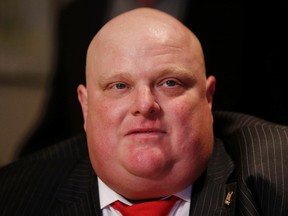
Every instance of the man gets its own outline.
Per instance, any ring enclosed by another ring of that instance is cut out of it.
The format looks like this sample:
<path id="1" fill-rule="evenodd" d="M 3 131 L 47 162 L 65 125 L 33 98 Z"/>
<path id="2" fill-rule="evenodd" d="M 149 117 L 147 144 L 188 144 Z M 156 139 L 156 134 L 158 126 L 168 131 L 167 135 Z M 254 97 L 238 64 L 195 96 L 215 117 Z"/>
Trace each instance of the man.
<path id="1" fill-rule="evenodd" d="M 186 189 L 196 180 L 206 167 L 212 151 L 213 137 L 211 105 L 216 80 L 212 76 L 205 80 L 204 60 L 200 45 L 195 36 L 175 19 L 154 10 L 140 9 L 123 15 L 105 25 L 92 41 L 88 51 L 87 68 L 87 89 L 83 86 L 79 87 L 78 92 L 84 116 L 90 155 L 93 167 L 100 179 L 112 189 L 127 198 L 134 200 L 167 196 Z"/>
<path id="2" fill-rule="evenodd" d="M 107 24 L 97 35 L 92 42 L 88 51 L 87 72 L 87 91 L 84 86 L 79 86 L 79 97 L 83 110 L 88 141 L 94 168 L 104 180 L 110 175 L 121 175 L 120 170 L 126 171 L 123 177 L 125 186 L 127 181 L 138 185 L 137 191 L 133 190 L 125 196 L 132 199 L 150 198 L 156 196 L 163 196 L 184 189 L 202 173 L 205 168 L 212 149 L 213 138 L 211 106 L 215 83 L 215 79 L 211 76 L 206 82 L 205 75 L 203 57 L 199 43 L 193 35 L 187 34 L 187 30 L 173 19 L 153 11 L 141 9 L 125 14 Z M 185 169 L 190 164 L 189 170 L 194 170 L 189 175 Z M 111 182 L 113 188 L 117 188 L 118 178 L 115 183 Z M 146 187 L 151 183 L 155 184 L 150 190 Z M 171 183 L 177 185 L 175 189 L 170 187 Z M 172 191 L 167 192 L 167 184 Z M 135 179 L 135 175 L 139 177 L 139 181 Z M 187 135 L 187 130 L 193 132 Z M 160 191 L 155 191 L 156 185 Z M 144 188 L 139 187 L 144 183 Z M 113 166 L 113 170 L 107 168 Z M 181 182 L 177 180 L 180 176 Z"/>
<path id="3" fill-rule="evenodd" d="M 212 115 L 212 101 L 216 82 L 213 76 L 206 78 L 203 52 L 196 36 L 176 19 L 162 12 L 151 9 L 143 8 L 130 11 L 119 16 L 110 21 L 99 31 L 90 44 L 87 55 L 86 72 L 87 87 L 81 84 L 78 88 L 78 97 L 83 111 L 85 132 L 87 136 L 88 152 L 85 146 L 85 137 L 78 137 L 30 156 L 2 169 L 0 173 L 0 215 L 7 215 L 129 215 L 121 212 L 118 200 L 132 208 L 152 203 L 156 205 L 154 201 L 171 203 L 167 215 L 287 215 L 288 194 L 287 190 L 288 138 L 288 128 L 248 116 L 231 113 L 216 113 Z M 141 215 L 139 209 L 133 215 Z M 153 215 L 153 213 L 143 213 L 143 215 Z M 175 203 L 170 202 L 170 196 Z"/>

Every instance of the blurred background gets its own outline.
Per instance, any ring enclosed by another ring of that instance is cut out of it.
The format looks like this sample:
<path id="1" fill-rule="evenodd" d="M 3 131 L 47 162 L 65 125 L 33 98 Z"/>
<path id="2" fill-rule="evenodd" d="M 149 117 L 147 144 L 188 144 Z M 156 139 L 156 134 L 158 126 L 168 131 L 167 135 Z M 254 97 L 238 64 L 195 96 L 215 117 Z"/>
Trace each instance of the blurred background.
<path id="1" fill-rule="evenodd" d="M 0 166 L 9 162 L 15 158 L 15 155 L 23 141 L 28 135 L 34 125 L 41 115 L 49 87 L 49 78 L 53 72 L 55 53 L 55 23 L 57 7 L 51 0 L 29 0 L 25 1 L 19 0 L 8 0 L 10 1 L 0 0 L 0 100 Z"/>
<path id="2" fill-rule="evenodd" d="M 83 122 L 80 107 L 77 101 L 76 87 L 80 83 L 84 83 L 85 60 L 87 46 L 92 38 L 105 22 L 120 13 L 130 9 L 142 6 L 154 7 L 167 12 L 179 19 L 193 31 L 199 38 L 204 49 L 207 67 L 207 73 L 215 75 L 217 79 L 217 85 L 213 110 L 221 110 L 236 111 L 254 115 L 281 124 L 288 124 L 287 71 L 286 29 L 288 20 L 284 11 L 284 7 L 276 2 L 258 5 L 254 8 L 240 0 L 231 1 L 223 0 L 212 2 L 201 0 L 145 0 L 38 0 L 1 0 L 0 5 L 0 158 L 0 166 L 4 165 L 26 155 L 60 141 L 83 132 L 82 126 Z"/>

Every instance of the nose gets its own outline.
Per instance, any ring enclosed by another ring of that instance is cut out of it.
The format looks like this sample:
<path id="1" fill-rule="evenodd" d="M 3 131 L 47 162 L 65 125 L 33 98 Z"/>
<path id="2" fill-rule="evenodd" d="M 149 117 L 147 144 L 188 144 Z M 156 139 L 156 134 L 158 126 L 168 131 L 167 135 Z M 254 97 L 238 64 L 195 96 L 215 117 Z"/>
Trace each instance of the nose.
<path id="1" fill-rule="evenodd" d="M 133 115 L 142 115 L 146 117 L 152 117 L 158 114 L 161 109 L 159 103 L 158 103 L 154 94 L 150 87 L 146 86 L 142 86 L 136 89 L 135 90 L 135 94 L 134 99 L 132 103 L 131 110 Z"/>

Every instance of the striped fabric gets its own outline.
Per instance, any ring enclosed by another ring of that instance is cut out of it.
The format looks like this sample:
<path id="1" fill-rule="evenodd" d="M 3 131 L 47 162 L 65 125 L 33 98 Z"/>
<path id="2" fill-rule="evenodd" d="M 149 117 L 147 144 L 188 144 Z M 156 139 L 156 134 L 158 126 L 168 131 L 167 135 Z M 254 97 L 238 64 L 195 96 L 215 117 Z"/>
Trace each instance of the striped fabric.
<path id="1" fill-rule="evenodd" d="M 288 215 L 288 127 L 283 125 L 277 125 L 267 121 L 251 116 L 236 113 L 226 112 L 219 112 L 214 114 L 216 118 L 215 130 L 216 136 L 220 137 L 235 163 L 235 174 L 238 186 L 237 195 L 237 202 L 236 209 L 237 215 L 249 216 L 250 215 L 276 215 Z"/>
<path id="2" fill-rule="evenodd" d="M 206 172 L 194 183 L 193 188 L 190 215 L 198 216 L 219 215 L 241 215 L 245 216 L 254 215 L 284 216 L 288 214 L 288 126 L 278 125 L 251 116 L 230 112 L 214 112 L 214 121 L 215 141 L 213 154 Z M 76 216 L 101 215 L 97 184 L 97 177 L 90 164 L 85 135 L 80 135 L 17 161 L 14 163 L 4 167 L 0 171 L 0 216 L 39 216 L 43 215 Z"/>

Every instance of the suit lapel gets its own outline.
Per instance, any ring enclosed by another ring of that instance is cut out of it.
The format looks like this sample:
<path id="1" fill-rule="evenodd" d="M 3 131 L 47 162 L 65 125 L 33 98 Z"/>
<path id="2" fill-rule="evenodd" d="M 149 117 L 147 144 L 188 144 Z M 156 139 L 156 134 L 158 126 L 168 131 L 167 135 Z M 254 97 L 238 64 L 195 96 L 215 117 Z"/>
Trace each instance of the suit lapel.
<path id="1" fill-rule="evenodd" d="M 78 164 L 67 179 L 59 188 L 56 193 L 55 200 L 52 208 L 49 215 L 56 215 L 85 216 L 101 216 L 100 206 L 98 193 L 98 189 L 97 178 L 91 165 L 89 158 L 87 157 Z"/>
<path id="2" fill-rule="evenodd" d="M 230 157 L 225 150 L 224 145 L 220 140 L 215 140 L 214 148 L 213 153 L 206 171 L 193 185 L 190 214 L 191 216 L 202 215 L 208 216 L 211 215 L 234 215 L 236 198 L 236 193 L 237 185 L 233 178 L 234 164 Z"/>

